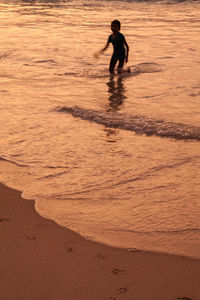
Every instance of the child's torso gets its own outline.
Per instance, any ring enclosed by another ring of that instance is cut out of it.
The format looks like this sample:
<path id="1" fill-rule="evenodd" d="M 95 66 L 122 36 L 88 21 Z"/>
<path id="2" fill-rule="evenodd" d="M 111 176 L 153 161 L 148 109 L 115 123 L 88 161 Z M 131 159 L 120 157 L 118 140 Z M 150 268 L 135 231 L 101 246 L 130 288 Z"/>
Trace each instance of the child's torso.
<path id="1" fill-rule="evenodd" d="M 124 36 L 119 31 L 116 37 L 113 37 L 112 33 L 109 37 L 109 43 L 110 41 L 113 45 L 114 50 L 114 54 L 118 55 L 122 56 L 120 55 L 125 55 L 124 40 Z"/>

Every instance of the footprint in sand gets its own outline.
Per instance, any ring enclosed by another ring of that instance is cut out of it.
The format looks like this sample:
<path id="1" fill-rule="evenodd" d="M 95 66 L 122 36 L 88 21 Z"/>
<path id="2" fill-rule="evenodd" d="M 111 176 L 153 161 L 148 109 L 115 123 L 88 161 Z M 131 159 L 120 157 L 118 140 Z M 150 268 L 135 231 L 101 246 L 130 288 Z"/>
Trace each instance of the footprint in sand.
<path id="1" fill-rule="evenodd" d="M 9 222 L 10 220 L 6 218 L 0 218 L 0 222 Z"/>
<path id="2" fill-rule="evenodd" d="M 126 270 L 115 268 L 111 271 L 111 272 L 116 275 L 117 275 L 122 272 L 126 273 Z"/>
<path id="3" fill-rule="evenodd" d="M 177 300 L 192 300 L 192 298 L 184 297 L 178 297 Z"/>
<path id="4" fill-rule="evenodd" d="M 121 287 L 121 288 L 116 289 L 115 294 L 117 295 L 121 295 L 127 292 L 129 290 L 125 287 L 126 288 Z M 115 300 L 118 299 L 114 296 L 111 296 L 107 299 L 111 300 Z"/>
<path id="5" fill-rule="evenodd" d="M 29 240 L 33 240 L 37 239 L 37 237 L 32 235 L 28 236 L 25 237 Z"/>
<path id="6" fill-rule="evenodd" d="M 73 246 L 73 241 L 70 242 L 65 244 L 64 248 L 68 251 L 66 252 L 72 253 L 74 249 L 73 247 L 74 245 Z"/>
<path id="7" fill-rule="evenodd" d="M 117 294 L 123 294 L 127 292 L 127 288 L 118 288 L 116 291 Z"/>
<path id="8" fill-rule="evenodd" d="M 73 248 L 72 247 L 68 247 L 67 250 L 68 252 L 72 252 L 73 250 Z"/>
<path id="9" fill-rule="evenodd" d="M 142 250 L 137 248 L 128 248 L 128 252 L 142 252 Z"/>

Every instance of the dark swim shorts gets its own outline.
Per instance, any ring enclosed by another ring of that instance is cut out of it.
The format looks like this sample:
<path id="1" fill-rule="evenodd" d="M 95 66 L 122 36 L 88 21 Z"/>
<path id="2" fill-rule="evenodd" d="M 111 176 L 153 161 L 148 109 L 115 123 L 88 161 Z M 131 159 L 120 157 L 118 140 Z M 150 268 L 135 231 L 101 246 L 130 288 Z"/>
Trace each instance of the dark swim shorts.
<path id="1" fill-rule="evenodd" d="M 112 74 L 116 65 L 117 61 L 119 61 L 118 68 L 119 70 L 119 68 L 123 68 L 125 57 L 126 56 L 116 56 L 114 53 L 111 58 L 109 70 Z"/>

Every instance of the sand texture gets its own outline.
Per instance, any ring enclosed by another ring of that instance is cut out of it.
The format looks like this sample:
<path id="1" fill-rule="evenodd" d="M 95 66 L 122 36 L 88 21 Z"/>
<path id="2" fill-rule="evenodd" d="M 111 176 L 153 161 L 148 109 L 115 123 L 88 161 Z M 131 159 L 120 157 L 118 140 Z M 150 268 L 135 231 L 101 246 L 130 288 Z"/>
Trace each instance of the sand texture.
<path id="1" fill-rule="evenodd" d="M 200 300 L 200 260 L 164 254 L 146 252 L 135 249 L 128 251 L 124 249 L 117 249 L 86 240 L 77 234 L 58 225 L 53 221 L 44 218 L 37 214 L 34 208 L 34 201 L 28 201 L 21 198 L 21 193 L 0 184 L 0 235 L 1 239 L 0 248 L 0 300 L 179 300 Z"/>

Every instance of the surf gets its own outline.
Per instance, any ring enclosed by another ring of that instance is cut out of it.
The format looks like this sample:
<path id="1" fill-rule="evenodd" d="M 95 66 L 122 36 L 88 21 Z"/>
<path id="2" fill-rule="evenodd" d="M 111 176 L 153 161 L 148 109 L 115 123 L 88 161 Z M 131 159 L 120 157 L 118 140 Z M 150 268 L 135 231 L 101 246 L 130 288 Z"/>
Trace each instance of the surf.
<path id="1" fill-rule="evenodd" d="M 200 141 L 200 127 L 188 125 L 182 123 L 168 122 L 164 120 L 149 118 L 145 116 L 137 115 L 131 115 L 115 112 L 109 112 L 97 110 L 89 109 L 82 108 L 78 106 L 69 107 L 65 106 L 57 107 L 56 110 L 57 112 L 70 114 L 74 117 L 84 120 L 97 123 L 103 125 L 107 127 L 116 128 L 132 131 L 138 134 L 144 134 L 149 136 L 153 135 L 161 137 L 178 139 L 185 140 L 195 140 Z"/>

